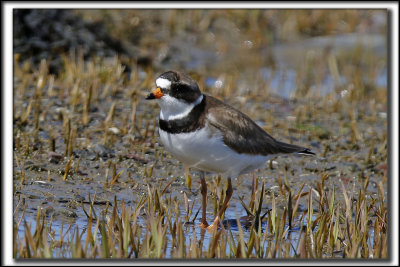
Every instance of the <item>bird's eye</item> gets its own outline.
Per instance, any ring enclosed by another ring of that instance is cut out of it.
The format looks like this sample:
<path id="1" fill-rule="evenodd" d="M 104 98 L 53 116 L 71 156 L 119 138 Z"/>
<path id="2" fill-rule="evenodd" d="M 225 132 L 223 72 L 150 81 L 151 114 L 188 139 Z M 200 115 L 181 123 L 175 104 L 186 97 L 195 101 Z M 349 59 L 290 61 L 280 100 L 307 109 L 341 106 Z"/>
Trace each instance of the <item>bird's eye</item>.
<path id="1" fill-rule="evenodd" d="M 181 87 L 183 86 L 179 85 L 178 86 L 174 86 L 173 89 L 175 92 L 179 92 L 183 90 L 182 89 Z"/>

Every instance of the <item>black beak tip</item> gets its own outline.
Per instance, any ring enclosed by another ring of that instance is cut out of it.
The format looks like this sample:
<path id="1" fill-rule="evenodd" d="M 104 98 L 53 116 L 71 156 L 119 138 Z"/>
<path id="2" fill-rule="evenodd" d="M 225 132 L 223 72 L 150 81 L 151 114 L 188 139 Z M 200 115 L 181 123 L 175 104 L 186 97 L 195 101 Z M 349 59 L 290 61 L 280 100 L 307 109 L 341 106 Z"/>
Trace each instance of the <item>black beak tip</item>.
<path id="1" fill-rule="evenodd" d="M 155 95 L 153 93 L 149 93 L 146 97 L 146 98 L 144 99 L 149 100 L 155 99 Z"/>

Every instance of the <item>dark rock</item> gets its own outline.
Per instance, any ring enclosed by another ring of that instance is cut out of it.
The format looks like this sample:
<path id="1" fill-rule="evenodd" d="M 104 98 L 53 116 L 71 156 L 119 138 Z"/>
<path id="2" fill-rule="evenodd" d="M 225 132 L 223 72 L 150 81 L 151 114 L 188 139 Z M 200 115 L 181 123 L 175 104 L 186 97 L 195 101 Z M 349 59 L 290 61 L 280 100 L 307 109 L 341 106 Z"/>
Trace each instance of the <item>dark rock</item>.
<path id="1" fill-rule="evenodd" d="M 71 200 L 69 198 L 61 197 L 56 200 L 60 203 L 67 203 Z"/>
<path id="2" fill-rule="evenodd" d="M 56 164 L 58 164 L 63 158 L 63 156 L 55 152 L 52 151 L 48 153 L 48 156 L 49 162 Z"/>
<path id="3" fill-rule="evenodd" d="M 83 202 L 85 199 L 86 198 L 76 193 L 75 192 L 73 196 L 75 201 L 79 202 Z"/>
<path id="4" fill-rule="evenodd" d="M 100 144 L 97 144 L 92 147 L 94 148 L 89 148 L 90 151 L 90 149 L 99 156 L 103 158 L 104 159 L 112 157 L 115 157 L 115 154 L 113 150 L 105 146 Z"/>
<path id="5" fill-rule="evenodd" d="M 142 163 L 147 164 L 149 161 L 146 159 L 141 157 L 141 156 L 134 154 L 128 154 L 124 156 L 125 158 L 129 159 L 133 159 Z"/>
<path id="6" fill-rule="evenodd" d="M 314 163 L 307 163 L 304 167 L 305 170 L 316 172 L 320 170 L 320 166 L 318 164 Z"/>
<path id="7" fill-rule="evenodd" d="M 61 209 L 57 209 L 55 212 L 56 215 L 61 215 L 72 218 L 76 218 L 78 217 L 77 213 L 71 210 L 64 208 L 60 208 Z"/>
<path id="8" fill-rule="evenodd" d="M 13 14 L 13 43 L 14 53 L 19 53 L 23 59 L 31 58 L 34 66 L 38 66 L 43 58 L 49 59 L 49 72 L 53 74 L 57 74 L 62 70 L 63 66 L 61 58 L 62 54 L 68 54 L 73 50 L 76 54 L 79 49 L 83 54 L 85 60 L 96 55 L 102 57 L 106 56 L 125 55 L 125 58 L 135 58 L 135 51 L 109 35 L 104 24 L 100 22 L 90 22 L 84 20 L 72 10 L 64 9 L 14 9 Z"/>
<path id="9" fill-rule="evenodd" d="M 25 166 L 25 170 L 27 170 L 41 172 L 47 171 L 47 167 L 46 169 L 43 165 L 39 165 L 33 164 L 35 165 L 30 165 L 26 167 Z"/>
<path id="10" fill-rule="evenodd" d="M 325 165 L 323 170 L 325 171 L 329 171 L 335 169 L 336 169 L 336 165 L 331 163 L 329 164 L 327 164 Z"/>

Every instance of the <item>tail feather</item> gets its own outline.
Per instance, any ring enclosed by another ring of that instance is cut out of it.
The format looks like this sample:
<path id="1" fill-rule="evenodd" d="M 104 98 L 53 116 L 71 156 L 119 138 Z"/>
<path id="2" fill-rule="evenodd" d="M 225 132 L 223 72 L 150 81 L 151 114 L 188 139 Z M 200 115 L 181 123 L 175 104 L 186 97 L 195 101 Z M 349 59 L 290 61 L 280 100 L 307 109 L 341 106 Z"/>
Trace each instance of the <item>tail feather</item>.
<path id="1" fill-rule="evenodd" d="M 297 152 L 298 154 L 307 155 L 317 155 L 309 149 L 307 148 L 304 149 L 304 150 Z"/>
<path id="2" fill-rule="evenodd" d="M 278 146 L 280 154 L 281 153 L 296 153 L 306 155 L 315 155 L 315 153 L 310 150 L 310 149 L 299 146 L 286 143 L 278 141 L 276 141 L 277 146 Z"/>

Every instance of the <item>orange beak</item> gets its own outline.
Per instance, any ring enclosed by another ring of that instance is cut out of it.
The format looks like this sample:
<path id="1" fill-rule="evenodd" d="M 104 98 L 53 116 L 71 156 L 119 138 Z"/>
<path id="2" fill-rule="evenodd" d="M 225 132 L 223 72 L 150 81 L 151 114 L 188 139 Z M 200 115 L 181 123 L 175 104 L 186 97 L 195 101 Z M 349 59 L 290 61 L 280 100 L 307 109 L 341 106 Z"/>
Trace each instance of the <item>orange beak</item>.
<path id="1" fill-rule="evenodd" d="M 155 90 L 148 95 L 147 94 L 146 100 L 157 99 L 161 98 L 161 97 L 165 95 L 161 92 L 161 88 L 159 87 L 158 86 Z"/>

